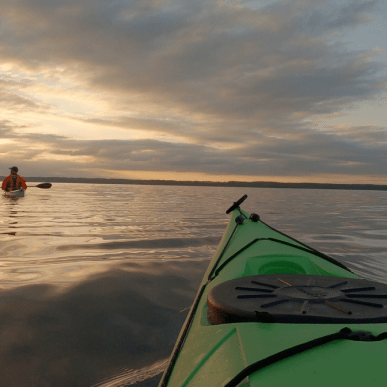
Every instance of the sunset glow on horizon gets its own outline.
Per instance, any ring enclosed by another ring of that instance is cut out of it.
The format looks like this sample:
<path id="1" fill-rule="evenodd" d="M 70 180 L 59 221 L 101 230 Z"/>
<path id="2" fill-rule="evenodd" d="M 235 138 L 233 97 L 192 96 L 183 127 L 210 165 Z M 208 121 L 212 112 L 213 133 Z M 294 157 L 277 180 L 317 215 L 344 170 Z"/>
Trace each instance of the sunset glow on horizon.
<path id="1" fill-rule="evenodd" d="M 53 3 L 42 0 L 1 0 L 0 15 L 0 175 L 7 175 L 9 166 L 18 165 L 21 176 L 74 177 L 206 181 L 256 181 L 387 184 L 386 143 L 386 66 L 387 3 L 375 0 L 333 1 L 317 0 L 199 0 L 84 1 L 60 0 Z"/>

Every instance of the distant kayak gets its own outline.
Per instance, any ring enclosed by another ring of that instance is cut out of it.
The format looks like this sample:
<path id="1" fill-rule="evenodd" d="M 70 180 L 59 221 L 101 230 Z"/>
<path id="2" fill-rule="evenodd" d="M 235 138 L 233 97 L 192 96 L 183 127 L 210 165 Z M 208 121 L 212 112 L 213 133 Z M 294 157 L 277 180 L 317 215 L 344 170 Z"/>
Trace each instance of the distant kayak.
<path id="1" fill-rule="evenodd" d="M 280 232 L 262 221 L 257 214 L 249 214 L 238 207 L 246 199 L 246 195 L 227 210 L 232 217 L 217 251 L 207 270 L 194 303 L 183 327 L 159 387 L 251 387 L 294 386 L 300 387 L 383 386 L 387 375 L 385 361 L 387 349 L 387 285 L 360 278 L 338 261 Z"/>
<path id="2" fill-rule="evenodd" d="M 25 191 L 24 189 L 20 189 L 20 190 L 9 191 L 5 191 L 4 194 L 7 197 L 24 197 L 25 193 Z"/>

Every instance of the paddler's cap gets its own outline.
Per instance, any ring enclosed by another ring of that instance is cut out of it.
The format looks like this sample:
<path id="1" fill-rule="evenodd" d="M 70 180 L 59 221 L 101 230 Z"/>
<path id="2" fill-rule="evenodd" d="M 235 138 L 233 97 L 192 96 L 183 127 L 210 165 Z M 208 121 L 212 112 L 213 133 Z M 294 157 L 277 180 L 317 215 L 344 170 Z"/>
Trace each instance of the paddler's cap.
<path id="1" fill-rule="evenodd" d="M 17 172 L 18 172 L 18 167 L 14 166 L 8 169 L 11 169 L 11 172 L 13 170 Z"/>

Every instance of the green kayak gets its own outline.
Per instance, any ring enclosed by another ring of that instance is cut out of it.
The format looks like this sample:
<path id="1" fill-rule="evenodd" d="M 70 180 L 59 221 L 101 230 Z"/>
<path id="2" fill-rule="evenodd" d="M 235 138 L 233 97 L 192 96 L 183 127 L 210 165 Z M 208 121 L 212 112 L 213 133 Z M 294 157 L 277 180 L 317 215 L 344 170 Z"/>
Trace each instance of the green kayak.
<path id="1" fill-rule="evenodd" d="M 360 278 L 343 265 L 330 257 L 278 231 L 261 221 L 256 213 L 250 215 L 239 208 L 246 195 L 235 203 L 226 213 L 233 213 L 229 225 L 207 270 L 193 305 L 181 331 L 169 362 L 159 386 L 164 387 L 253 387 L 306 386 L 310 387 L 367 386 L 383 386 L 387 377 L 387 285 Z"/>

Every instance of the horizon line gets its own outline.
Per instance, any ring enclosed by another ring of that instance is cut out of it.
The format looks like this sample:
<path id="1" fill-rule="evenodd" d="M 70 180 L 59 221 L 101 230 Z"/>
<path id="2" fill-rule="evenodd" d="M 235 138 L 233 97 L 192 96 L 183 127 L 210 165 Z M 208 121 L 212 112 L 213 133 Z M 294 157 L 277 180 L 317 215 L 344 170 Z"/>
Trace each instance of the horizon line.
<path id="1" fill-rule="evenodd" d="M 304 182 L 287 182 L 265 181 L 253 181 L 249 182 L 243 181 L 230 181 L 226 182 L 214 181 L 195 181 L 191 180 L 183 181 L 177 180 L 131 179 L 109 178 L 94 178 L 72 177 L 25 177 L 25 179 L 33 182 L 50 180 L 50 182 L 63 183 L 107 184 L 123 184 L 146 185 L 164 185 L 187 186 L 205 186 L 234 187 L 281 188 L 308 188 L 331 189 L 374 190 L 387 190 L 387 184 L 359 183 L 326 183 Z"/>

